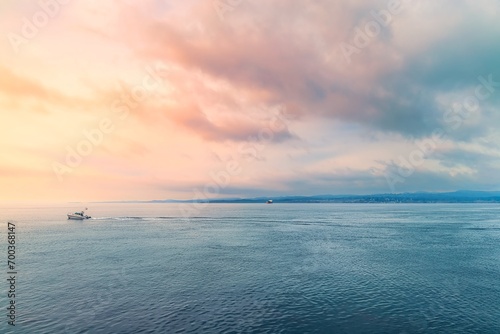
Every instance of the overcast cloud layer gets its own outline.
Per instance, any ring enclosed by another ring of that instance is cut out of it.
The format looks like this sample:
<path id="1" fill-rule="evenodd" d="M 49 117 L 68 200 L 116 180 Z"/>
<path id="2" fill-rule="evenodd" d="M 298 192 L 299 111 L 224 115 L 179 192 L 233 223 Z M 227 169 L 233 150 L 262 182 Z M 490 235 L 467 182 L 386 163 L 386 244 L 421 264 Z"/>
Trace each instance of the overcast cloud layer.
<path id="1" fill-rule="evenodd" d="M 497 1 L 310 1 L 152 1 L 24 1 L 5 1 L 1 6 L 0 120 L 4 128 L 0 136 L 0 200 L 117 200 L 206 197 L 376 193 L 412 191 L 493 190 L 500 189 L 500 7 Z"/>

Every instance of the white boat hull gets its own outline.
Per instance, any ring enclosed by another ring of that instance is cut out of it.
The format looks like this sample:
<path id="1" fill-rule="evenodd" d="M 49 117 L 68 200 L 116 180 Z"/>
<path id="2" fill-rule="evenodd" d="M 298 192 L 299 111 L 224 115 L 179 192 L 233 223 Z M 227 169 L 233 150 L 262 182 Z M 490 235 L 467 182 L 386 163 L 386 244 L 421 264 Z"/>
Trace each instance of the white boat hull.
<path id="1" fill-rule="evenodd" d="M 68 216 L 68 219 L 79 220 L 84 220 L 85 218 L 81 216 L 77 215 L 70 214 L 66 215 Z"/>
<path id="2" fill-rule="evenodd" d="M 87 215 L 86 216 L 84 211 L 82 211 L 80 212 L 68 213 L 67 215 L 68 219 L 79 220 L 90 219 L 91 217 Z"/>

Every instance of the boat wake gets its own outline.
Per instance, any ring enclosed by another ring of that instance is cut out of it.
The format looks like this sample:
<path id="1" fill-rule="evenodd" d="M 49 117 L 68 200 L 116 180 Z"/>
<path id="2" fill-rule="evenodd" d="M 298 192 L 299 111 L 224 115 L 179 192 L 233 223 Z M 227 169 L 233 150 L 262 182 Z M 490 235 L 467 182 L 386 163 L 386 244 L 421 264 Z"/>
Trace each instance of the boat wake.
<path id="1" fill-rule="evenodd" d="M 92 220 L 107 221 L 111 220 L 112 221 L 155 221 L 176 220 L 180 220 L 189 218 L 190 219 L 210 219 L 210 217 L 192 216 L 193 217 L 175 216 L 168 216 L 148 217 L 126 216 L 122 216 L 124 217 L 94 217 L 90 219 Z"/>

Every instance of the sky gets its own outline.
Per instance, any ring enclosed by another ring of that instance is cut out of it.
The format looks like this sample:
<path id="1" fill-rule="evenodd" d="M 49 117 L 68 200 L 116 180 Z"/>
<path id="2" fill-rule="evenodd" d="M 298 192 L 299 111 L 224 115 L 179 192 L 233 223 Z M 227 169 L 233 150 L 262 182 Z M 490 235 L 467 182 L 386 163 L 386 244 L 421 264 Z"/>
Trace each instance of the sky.
<path id="1" fill-rule="evenodd" d="M 387 1 L 199 0 L 88 1 L 78 0 L 4 0 L 0 7 L 0 201 L 88 201 L 177 199 L 295 195 L 395 193 L 421 191 L 500 190 L 500 6 L 497 0 Z"/>

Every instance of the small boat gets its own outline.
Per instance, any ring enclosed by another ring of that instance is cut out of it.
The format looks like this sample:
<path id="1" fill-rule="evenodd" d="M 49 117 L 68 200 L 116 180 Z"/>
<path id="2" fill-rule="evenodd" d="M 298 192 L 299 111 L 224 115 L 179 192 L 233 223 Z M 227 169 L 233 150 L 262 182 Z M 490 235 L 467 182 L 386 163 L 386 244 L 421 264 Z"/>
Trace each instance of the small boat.
<path id="1" fill-rule="evenodd" d="M 80 212 L 70 213 L 67 214 L 68 219 L 79 220 L 89 219 L 92 217 L 84 214 L 86 213 L 83 211 Z M 86 209 L 87 211 L 87 208 Z"/>
<path id="2" fill-rule="evenodd" d="M 273 202 L 273 200 L 267 200 L 266 204 L 272 204 Z"/>

